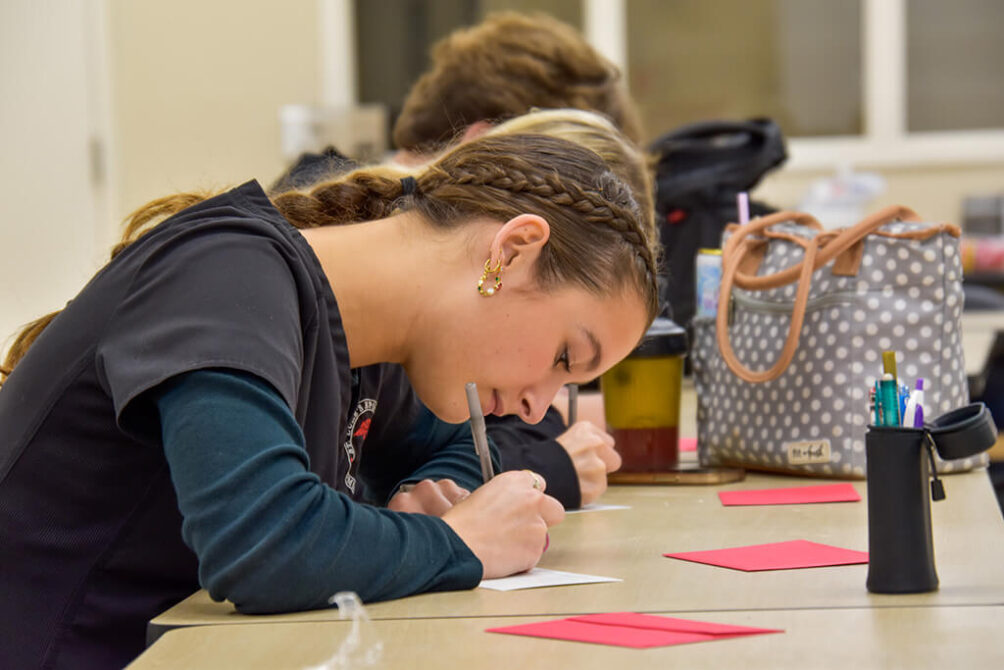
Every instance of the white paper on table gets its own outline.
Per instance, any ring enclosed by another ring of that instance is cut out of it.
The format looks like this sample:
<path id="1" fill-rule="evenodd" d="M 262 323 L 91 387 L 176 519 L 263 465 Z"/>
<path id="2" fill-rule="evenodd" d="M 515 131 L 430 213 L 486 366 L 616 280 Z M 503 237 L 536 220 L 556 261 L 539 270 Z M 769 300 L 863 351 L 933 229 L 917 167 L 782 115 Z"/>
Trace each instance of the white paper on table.
<path id="1" fill-rule="evenodd" d="M 624 509 L 630 509 L 630 506 L 620 505 L 610 505 L 595 503 L 591 503 L 574 510 L 566 510 L 566 515 L 582 512 L 613 510 Z"/>
<path id="2" fill-rule="evenodd" d="M 528 572 L 503 578 L 483 580 L 479 583 L 479 588 L 503 591 L 554 586 L 624 581 L 620 579 L 538 568 L 534 568 Z"/>

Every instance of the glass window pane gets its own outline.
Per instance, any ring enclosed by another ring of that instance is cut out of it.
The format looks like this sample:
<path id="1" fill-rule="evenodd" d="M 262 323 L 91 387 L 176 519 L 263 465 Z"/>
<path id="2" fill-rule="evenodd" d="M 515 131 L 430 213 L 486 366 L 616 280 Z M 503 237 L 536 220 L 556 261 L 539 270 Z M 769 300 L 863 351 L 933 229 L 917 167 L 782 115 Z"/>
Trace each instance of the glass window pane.
<path id="1" fill-rule="evenodd" d="M 582 30 L 582 0 L 481 0 L 479 4 L 481 13 L 478 20 L 490 13 L 501 11 L 515 11 L 523 13 L 542 12 L 550 15 L 563 22 Z"/>
<path id="2" fill-rule="evenodd" d="M 907 122 L 909 131 L 937 131 L 1004 127 L 1004 4 L 998 0 L 909 0 L 907 4 Z"/>
<path id="3" fill-rule="evenodd" d="M 682 124 L 708 119 L 738 119 L 764 115 L 774 119 L 788 136 L 807 136 L 860 134 L 863 128 L 861 57 L 861 9 L 859 1 L 803 0 L 627 0 L 628 48 L 628 73 L 631 90 L 640 106 L 648 135 L 653 138 Z"/>
<path id="4" fill-rule="evenodd" d="M 508 10 L 545 13 L 580 29 L 582 24 L 581 0 L 355 0 L 357 67 L 359 101 L 365 103 L 383 103 L 389 111 L 391 125 L 401 109 L 402 102 L 413 84 L 430 66 L 429 52 L 433 44 L 456 29 L 478 23 L 489 13 Z"/>
<path id="5" fill-rule="evenodd" d="M 404 97 L 414 82 L 429 66 L 429 51 L 432 44 L 458 27 L 478 21 L 477 3 L 471 0 L 356 0 L 355 7 L 358 91 L 360 103 L 383 103 L 390 111 L 391 120 L 396 117 Z"/>

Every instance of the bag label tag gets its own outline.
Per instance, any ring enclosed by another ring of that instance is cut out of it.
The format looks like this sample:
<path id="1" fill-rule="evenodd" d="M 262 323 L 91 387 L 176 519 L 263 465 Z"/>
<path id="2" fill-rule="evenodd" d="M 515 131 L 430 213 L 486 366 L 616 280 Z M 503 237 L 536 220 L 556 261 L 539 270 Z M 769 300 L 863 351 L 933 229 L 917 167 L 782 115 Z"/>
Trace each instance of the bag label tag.
<path id="1" fill-rule="evenodd" d="M 822 463 L 829 463 L 831 460 L 831 445 L 828 439 L 813 440 L 783 443 L 783 448 L 787 449 L 788 460 L 789 464 L 796 465 Z"/>

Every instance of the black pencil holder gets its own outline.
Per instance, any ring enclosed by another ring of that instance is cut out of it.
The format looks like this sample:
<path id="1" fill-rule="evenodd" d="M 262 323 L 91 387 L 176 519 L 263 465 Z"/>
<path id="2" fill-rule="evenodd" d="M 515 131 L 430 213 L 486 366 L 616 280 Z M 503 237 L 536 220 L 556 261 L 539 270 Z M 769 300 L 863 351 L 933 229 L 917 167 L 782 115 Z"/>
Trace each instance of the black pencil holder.
<path id="1" fill-rule="evenodd" d="M 868 505 L 869 565 L 866 585 L 869 591 L 877 593 L 914 593 L 936 590 L 938 586 L 931 526 L 930 500 L 942 500 L 946 496 L 934 466 L 934 449 L 943 459 L 967 458 L 988 449 L 996 440 L 996 429 L 989 411 L 982 403 L 975 403 L 946 414 L 921 428 L 870 426 L 866 435 Z"/>

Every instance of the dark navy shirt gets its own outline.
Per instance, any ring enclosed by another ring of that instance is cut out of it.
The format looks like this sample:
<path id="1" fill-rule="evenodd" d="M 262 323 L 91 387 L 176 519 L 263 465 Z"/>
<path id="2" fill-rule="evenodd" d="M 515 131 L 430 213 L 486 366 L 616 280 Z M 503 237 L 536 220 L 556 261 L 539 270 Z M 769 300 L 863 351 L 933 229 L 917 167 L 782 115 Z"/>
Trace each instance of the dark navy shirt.
<path id="1" fill-rule="evenodd" d="M 480 484 L 480 470 L 467 426 L 440 423 L 418 402 L 402 368 L 387 364 L 351 370 L 335 296 L 309 246 L 272 206 L 257 184 L 252 182 L 176 214 L 134 243 L 97 274 L 37 340 L 0 392 L 0 667 L 121 667 L 142 650 L 146 621 L 200 587 L 200 575 L 215 599 L 229 598 L 245 611 L 271 612 L 324 606 L 334 591 L 355 590 L 367 601 L 423 591 L 474 587 L 482 575 L 480 562 L 441 519 L 379 509 L 401 482 L 448 476 L 470 490 Z"/>

